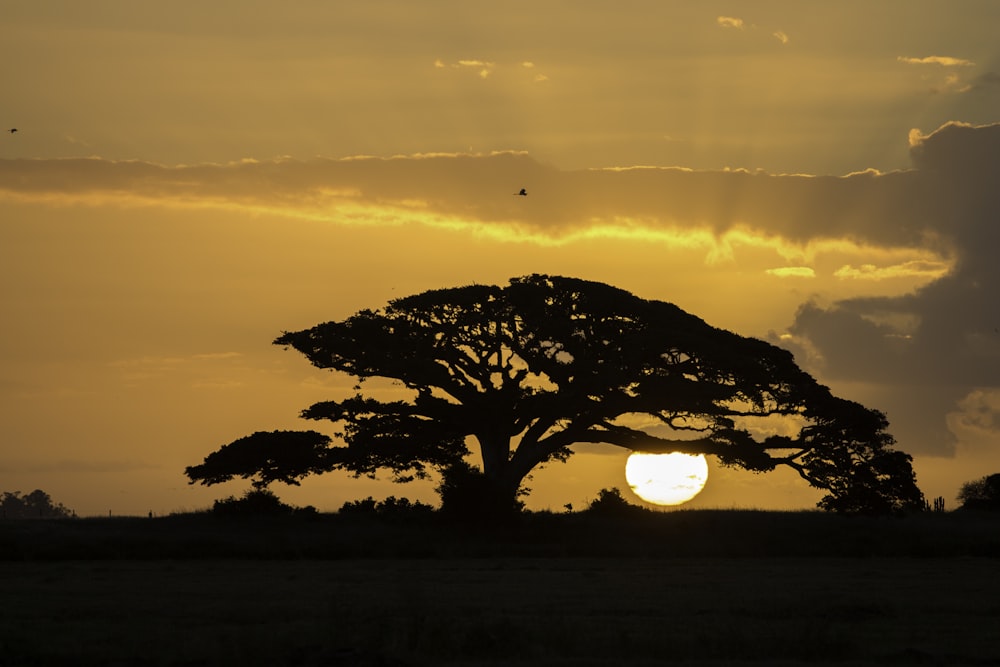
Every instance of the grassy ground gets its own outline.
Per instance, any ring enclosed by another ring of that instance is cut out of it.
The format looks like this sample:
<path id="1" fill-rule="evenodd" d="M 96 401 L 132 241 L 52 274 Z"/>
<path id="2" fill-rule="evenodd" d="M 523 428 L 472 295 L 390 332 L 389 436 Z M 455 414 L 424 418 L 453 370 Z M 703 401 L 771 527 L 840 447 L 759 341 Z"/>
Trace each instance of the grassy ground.
<path id="1" fill-rule="evenodd" d="M 1000 579 L 996 562 L 989 559 L 777 559 L 471 559 L 296 561 L 64 561 L 52 563 L 6 563 L 0 582 L 5 595 L 0 620 L 0 665 L 540 665 L 765 664 L 1000 664 Z"/>
<path id="2" fill-rule="evenodd" d="M 218 521 L 210 517 L 0 524 L 0 665 L 299 665 L 386 666 L 473 665 L 566 666 L 631 665 L 1000 665 L 1000 566 L 996 520 L 946 516 L 854 521 L 819 514 L 721 513 L 691 512 L 628 521 L 545 516 L 506 530 L 462 531 L 422 521 L 375 521 L 370 518 L 322 517 L 316 520 Z"/>
<path id="3" fill-rule="evenodd" d="M 664 513 L 626 513 L 619 515 L 533 513 L 510 525 L 483 525 L 458 529 L 433 515 L 394 516 L 350 515 L 221 517 L 206 513 L 155 518 L 107 518 L 0 522 L 0 560 L 192 558 L 415 558 L 468 556 L 633 557 L 912 556 L 917 557 L 1000 556 L 1000 516 L 995 514 L 929 513 L 899 518 L 848 517 L 816 512 L 721 511 L 707 510 Z"/>

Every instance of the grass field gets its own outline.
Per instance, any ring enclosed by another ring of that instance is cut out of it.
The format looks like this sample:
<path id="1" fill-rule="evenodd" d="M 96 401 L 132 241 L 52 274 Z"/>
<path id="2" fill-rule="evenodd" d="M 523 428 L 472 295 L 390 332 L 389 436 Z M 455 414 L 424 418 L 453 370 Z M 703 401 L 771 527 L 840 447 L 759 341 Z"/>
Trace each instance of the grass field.
<path id="1" fill-rule="evenodd" d="M 948 518 L 841 522 L 827 515 L 785 516 L 694 513 L 642 522 L 581 522 L 571 517 L 551 517 L 504 534 L 464 533 L 427 524 L 322 518 L 312 521 L 111 520 L 1 524 L 0 665 L 524 665 L 984 665 L 1000 665 L 1000 562 L 995 554 L 961 553 L 976 542 L 987 553 L 998 522 L 948 523 Z M 913 534 L 950 535 L 962 545 L 933 554 Z M 836 540 L 844 553 L 822 554 Z"/>

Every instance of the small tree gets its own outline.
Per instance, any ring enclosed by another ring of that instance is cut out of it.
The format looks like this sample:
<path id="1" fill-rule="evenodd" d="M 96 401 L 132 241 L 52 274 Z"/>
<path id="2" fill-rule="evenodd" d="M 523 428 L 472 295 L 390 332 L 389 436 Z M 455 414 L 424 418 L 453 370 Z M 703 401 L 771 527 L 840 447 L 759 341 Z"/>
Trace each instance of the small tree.
<path id="1" fill-rule="evenodd" d="M 646 300 L 605 284 L 569 278 L 534 275 L 512 279 L 508 286 L 477 285 L 432 291 L 394 300 L 381 310 L 364 310 L 348 318 L 281 335 L 274 343 L 299 350 L 316 366 L 357 377 L 356 395 L 314 404 L 302 413 L 305 418 L 340 423 L 343 446 L 333 447 L 317 433 L 307 432 L 304 445 L 288 435 L 263 435 L 249 443 L 228 445 L 186 471 L 192 482 L 211 484 L 238 476 L 287 481 L 319 471 L 341 469 L 369 477 L 388 469 L 399 482 L 425 477 L 434 470 L 445 475 L 441 488 L 444 505 L 473 503 L 481 517 L 516 510 L 524 481 L 535 467 L 570 457 L 574 443 L 602 443 L 634 451 L 709 454 L 726 464 L 762 473 L 787 465 L 813 486 L 828 491 L 819 506 L 839 512 L 882 512 L 923 508 L 923 497 L 916 485 L 909 455 L 893 449 L 884 414 L 834 396 L 795 364 L 788 350 L 713 327 L 670 303 Z M 390 378 L 407 393 L 387 400 L 360 390 L 369 378 Z M 767 418 L 781 418 L 799 426 L 796 434 L 779 436 L 765 426 Z M 286 442 L 301 449 L 288 461 L 278 451 Z M 472 472 L 466 467 L 472 444 L 481 464 Z"/>
<path id="2" fill-rule="evenodd" d="M 995 473 L 976 480 L 964 483 L 959 491 L 958 498 L 962 509 L 1000 511 L 1000 473 Z"/>

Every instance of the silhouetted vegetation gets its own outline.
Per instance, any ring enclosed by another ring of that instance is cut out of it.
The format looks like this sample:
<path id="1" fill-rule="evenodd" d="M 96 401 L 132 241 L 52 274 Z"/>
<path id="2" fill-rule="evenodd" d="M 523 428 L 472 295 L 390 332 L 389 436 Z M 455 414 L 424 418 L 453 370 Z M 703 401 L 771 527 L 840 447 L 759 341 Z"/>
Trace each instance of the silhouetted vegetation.
<path id="1" fill-rule="evenodd" d="M 602 489 L 594 500 L 589 503 L 588 512 L 595 514 L 616 517 L 633 516 L 637 514 L 645 514 L 651 512 L 643 507 L 629 503 L 622 495 L 619 489 L 613 487 L 609 489 Z"/>
<path id="2" fill-rule="evenodd" d="M 39 489 L 37 489 L 23 496 L 19 491 L 5 492 L 0 496 L 0 517 L 7 519 L 42 519 L 65 518 L 73 515 L 72 511 L 59 503 L 55 503 L 48 494 Z"/>
<path id="3" fill-rule="evenodd" d="M 416 501 L 411 501 L 407 498 L 398 498 L 391 496 L 377 502 L 372 496 L 365 499 L 345 502 L 339 510 L 339 514 L 350 514 L 375 515 L 406 519 L 423 516 L 431 516 L 435 510 L 433 506 Z"/>
<path id="4" fill-rule="evenodd" d="M 234 496 L 215 501 L 212 511 L 217 514 L 226 515 L 258 516 L 277 515 L 285 515 L 297 513 L 306 514 L 317 514 L 316 509 L 310 505 L 304 508 L 297 507 L 283 503 L 276 494 L 267 489 L 255 488 L 245 492 L 243 496 L 238 498 Z"/>
<path id="5" fill-rule="evenodd" d="M 278 481 L 291 485 L 299 485 L 299 479 L 308 475 L 327 471 L 329 466 L 325 458 L 331 438 L 314 431 L 275 431 L 271 432 L 257 432 L 226 445 L 207 456 L 202 464 L 186 468 L 185 473 L 191 480 L 197 480 L 209 485 L 227 481 L 236 477 L 252 480 L 255 489 L 265 489 L 272 481 Z"/>
<path id="6" fill-rule="evenodd" d="M 605 490 L 582 512 L 523 512 L 498 522 L 466 523 L 407 499 L 363 500 L 347 503 L 338 514 L 320 513 L 306 509 L 297 510 L 267 499 L 259 506 L 224 503 L 227 510 L 159 517 L 100 518 L 5 522 L 0 533 L 0 560 L 123 558 L 316 558 L 587 557 L 644 558 L 715 557 L 751 557 L 1000 556 L 1000 527 L 994 513 L 922 512 L 902 517 L 846 516 L 815 511 L 787 512 L 704 510 L 655 511 L 630 504 L 612 490 Z"/>
<path id="7" fill-rule="evenodd" d="M 524 504 L 516 495 L 512 497 L 497 488 L 497 482 L 484 474 L 477 468 L 460 459 L 443 469 L 440 482 L 436 489 L 441 499 L 441 511 L 443 515 L 453 520 L 464 522 L 483 522 L 488 524 L 498 520 L 504 521 L 524 509 Z M 522 488 L 518 495 L 525 495 L 528 491 Z"/>
<path id="8" fill-rule="evenodd" d="M 432 291 L 391 301 L 386 307 L 280 336 L 274 343 L 300 350 L 316 367 L 348 373 L 358 379 L 355 396 L 317 403 L 303 412 L 305 418 L 342 424 L 343 447 L 317 432 L 259 432 L 226 445 L 185 471 L 192 483 L 214 484 L 237 477 L 252 478 L 260 489 L 275 479 L 294 484 L 303 476 L 339 469 L 370 477 L 385 469 L 400 483 L 437 472 L 447 477 L 440 487 L 446 514 L 480 512 L 485 518 L 518 511 L 524 480 L 537 465 L 568 459 L 575 443 L 603 443 L 636 451 L 714 454 L 721 463 L 762 473 L 787 465 L 812 485 L 828 492 L 818 504 L 823 509 L 850 514 L 883 514 L 922 509 L 925 501 L 915 482 L 910 456 L 894 449 L 884 414 L 834 396 L 795 364 L 787 350 L 712 327 L 670 303 L 646 300 L 605 284 L 569 278 L 534 275 L 511 280 L 508 286 L 477 285 Z M 388 378 L 411 391 L 410 397 L 386 401 L 360 391 L 369 378 Z M 796 421 L 796 435 L 775 435 L 761 423 L 771 416 Z M 625 424 L 622 416 L 647 414 L 660 429 L 642 430 Z M 468 442 L 476 442 L 484 465 L 475 475 L 467 468 Z"/>
<path id="9" fill-rule="evenodd" d="M 933 505 L 929 502 L 925 502 L 925 511 L 942 512 L 946 511 L 945 508 L 945 498 L 940 496 L 933 499 Z"/>
<path id="10" fill-rule="evenodd" d="M 1000 511 L 1000 472 L 963 484 L 959 492 L 958 497 L 962 509 L 971 510 Z"/>

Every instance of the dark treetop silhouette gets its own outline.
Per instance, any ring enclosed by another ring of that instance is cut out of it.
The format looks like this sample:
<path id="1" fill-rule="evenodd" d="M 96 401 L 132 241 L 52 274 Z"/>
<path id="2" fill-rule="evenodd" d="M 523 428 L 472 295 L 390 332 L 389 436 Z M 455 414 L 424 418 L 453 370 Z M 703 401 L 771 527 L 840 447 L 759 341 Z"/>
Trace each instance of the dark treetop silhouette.
<path id="1" fill-rule="evenodd" d="M 961 509 L 1000 511 L 1000 473 L 995 473 L 972 481 L 964 483 L 959 491 L 958 499 L 961 504 Z"/>
<path id="2" fill-rule="evenodd" d="M 636 451 L 714 454 L 724 464 L 761 472 L 787 465 L 815 487 L 828 491 L 818 506 L 833 511 L 881 513 L 923 507 L 908 454 L 893 449 L 884 414 L 834 396 L 795 364 L 788 350 L 713 327 L 672 304 L 642 299 L 610 285 L 570 278 L 535 275 L 512 279 L 507 286 L 476 285 L 431 291 L 391 301 L 388 306 L 278 337 L 274 343 L 300 350 L 316 367 L 344 372 L 360 379 L 354 397 L 317 403 L 303 412 L 304 418 L 342 423 L 342 447 L 316 431 L 257 433 L 226 445 L 186 471 L 192 483 L 214 484 L 234 477 L 257 478 L 257 487 L 276 480 L 294 484 L 308 474 L 337 469 L 370 476 L 385 468 L 399 481 L 468 468 L 463 462 L 471 444 L 480 450 L 482 469 L 461 478 L 480 485 L 474 496 L 482 513 L 513 510 L 524 479 L 537 465 L 569 458 L 576 443 L 604 443 Z M 360 392 L 365 379 L 392 378 L 411 392 L 405 400 L 383 400 Z M 795 425 L 793 435 L 774 435 L 764 420 L 783 415 Z M 637 427 L 653 418 L 656 428 Z"/>

